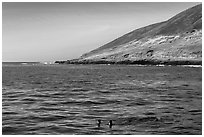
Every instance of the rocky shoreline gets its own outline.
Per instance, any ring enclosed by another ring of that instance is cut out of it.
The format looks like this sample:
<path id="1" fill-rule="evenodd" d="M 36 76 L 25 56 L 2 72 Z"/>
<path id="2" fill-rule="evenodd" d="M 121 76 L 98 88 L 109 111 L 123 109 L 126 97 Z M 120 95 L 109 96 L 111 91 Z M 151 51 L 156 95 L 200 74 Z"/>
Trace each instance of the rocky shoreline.
<path id="1" fill-rule="evenodd" d="M 141 60 L 133 61 L 129 60 L 121 61 L 104 61 L 106 60 L 102 61 L 103 60 L 99 61 L 83 60 L 84 61 L 80 60 L 69 60 L 65 61 L 57 61 L 54 63 L 59 64 L 123 64 L 130 65 L 128 64 L 143 65 L 202 65 L 202 61 L 198 60 L 172 60 L 168 61 L 150 60 Z"/>

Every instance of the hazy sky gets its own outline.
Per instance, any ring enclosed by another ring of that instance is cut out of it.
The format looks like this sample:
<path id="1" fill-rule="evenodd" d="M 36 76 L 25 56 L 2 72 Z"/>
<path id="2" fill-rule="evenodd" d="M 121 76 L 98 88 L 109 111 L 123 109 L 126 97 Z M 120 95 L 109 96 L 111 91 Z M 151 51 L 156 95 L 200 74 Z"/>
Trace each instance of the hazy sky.
<path id="1" fill-rule="evenodd" d="M 76 58 L 87 52 L 99 47 L 111 41 L 116 38 L 133 30 L 148 25 L 169 19 L 170 18 L 180 12 L 199 3 L 132 3 L 60 3 L 27 3 L 17 2 L 19 3 L 4 2 L 2 8 L 3 12 L 2 15 L 3 45 L 2 47 L 3 61 L 47 61 L 64 60 Z"/>

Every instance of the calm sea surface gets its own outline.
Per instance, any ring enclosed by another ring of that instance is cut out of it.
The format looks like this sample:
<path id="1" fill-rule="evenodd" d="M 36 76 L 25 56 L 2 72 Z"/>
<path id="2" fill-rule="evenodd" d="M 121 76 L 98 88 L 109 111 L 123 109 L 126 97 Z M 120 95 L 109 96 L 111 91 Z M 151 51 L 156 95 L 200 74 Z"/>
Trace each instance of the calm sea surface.
<path id="1" fill-rule="evenodd" d="M 104 65 L 18 65 L 3 65 L 2 74 L 2 130 L 3 134 L 15 134 L 19 135 L 32 134 L 79 134 L 83 135 L 88 134 L 156 134 L 202 134 L 202 68 L 197 68 L 177 66 L 167 66 L 163 67 L 149 66 Z M 97 126 L 97 119 L 102 119 L 101 127 Z M 113 120 L 113 127 L 109 128 L 108 124 L 109 120 Z"/>

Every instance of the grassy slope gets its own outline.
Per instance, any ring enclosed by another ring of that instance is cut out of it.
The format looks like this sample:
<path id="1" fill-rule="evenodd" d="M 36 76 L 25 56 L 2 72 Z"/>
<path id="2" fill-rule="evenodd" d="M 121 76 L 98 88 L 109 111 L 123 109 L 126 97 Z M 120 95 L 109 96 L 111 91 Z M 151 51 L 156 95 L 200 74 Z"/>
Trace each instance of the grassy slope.
<path id="1" fill-rule="evenodd" d="M 177 40 L 177 39 L 170 43 L 169 42 L 165 42 L 162 44 L 154 43 L 152 47 L 154 50 L 154 53 L 157 53 L 155 51 L 159 51 L 163 52 L 164 49 L 168 49 L 170 53 L 169 52 L 168 55 L 172 55 L 167 58 L 171 60 L 173 56 L 177 57 L 182 55 L 184 52 L 180 50 L 185 48 L 185 53 L 189 51 L 190 50 L 191 51 L 187 54 L 195 53 L 199 53 L 198 57 L 199 59 L 202 52 L 202 50 L 201 49 L 202 45 L 201 40 L 202 42 L 202 34 L 197 34 L 200 36 L 193 36 L 196 37 L 201 37 L 198 39 L 191 39 L 190 41 L 185 37 L 190 37 L 191 34 L 187 34 L 190 36 L 184 36 L 186 32 L 190 32 L 194 29 L 198 30 L 202 29 L 202 6 L 201 4 L 186 10 L 178 14 L 172 18 L 167 21 L 150 25 L 133 31 L 124 35 L 101 47 L 83 55 L 82 56 L 81 58 L 84 59 L 101 60 L 99 59 L 113 60 L 111 61 L 118 60 L 124 60 L 131 59 L 129 60 L 146 59 L 150 59 L 145 55 L 148 50 L 149 46 L 149 44 L 145 44 L 149 39 L 153 38 L 153 39 L 157 37 L 158 36 L 169 36 L 169 35 L 173 36 L 180 35 L 180 40 Z M 134 55 L 138 57 L 136 58 L 124 58 L 122 57 L 126 54 L 132 54 L 130 55 L 141 53 L 141 56 Z M 152 59 L 162 59 L 162 56 L 158 57 L 158 53 L 157 55 L 153 54 L 153 55 Z M 139 41 L 139 44 L 131 44 L 130 45 L 131 41 Z M 98 55 L 99 54 L 104 54 L 104 56 L 100 56 L 96 58 L 95 57 L 94 55 Z M 201 50 L 201 52 L 198 51 L 194 52 L 194 50 L 199 50 L 197 49 Z M 183 45 L 189 45 L 185 47 L 184 47 L 180 46 Z M 132 53 L 129 53 L 131 49 Z M 166 53 L 164 53 L 164 55 L 167 56 Z M 194 45 L 195 49 L 192 48 Z M 125 52 L 120 52 L 122 50 Z M 186 48 L 186 47 L 190 47 L 191 48 Z M 175 50 L 179 50 L 178 54 L 178 51 Z M 140 46 L 143 45 L 143 47 Z M 188 58 L 187 55 L 186 58 Z M 126 48 L 121 48 L 124 47 Z"/>

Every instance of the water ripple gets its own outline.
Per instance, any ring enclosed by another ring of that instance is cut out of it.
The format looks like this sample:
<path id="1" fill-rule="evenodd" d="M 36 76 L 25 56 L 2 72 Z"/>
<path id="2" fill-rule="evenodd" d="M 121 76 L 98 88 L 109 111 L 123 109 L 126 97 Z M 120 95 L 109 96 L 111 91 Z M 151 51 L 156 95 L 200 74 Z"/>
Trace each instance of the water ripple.
<path id="1" fill-rule="evenodd" d="M 158 67 L 148 66 L 144 67 L 116 65 L 76 65 L 28 66 L 4 66 L 2 72 L 2 131 L 3 135 L 38 135 L 77 134 L 81 135 L 86 134 L 103 135 L 112 134 L 128 134 L 180 134 L 185 135 L 198 134 L 202 134 L 202 81 L 201 68 L 165 67 Z M 108 124 L 111 119 L 113 122 L 113 127 L 109 128 Z M 96 124 L 98 119 L 102 120 L 100 127 Z"/>

